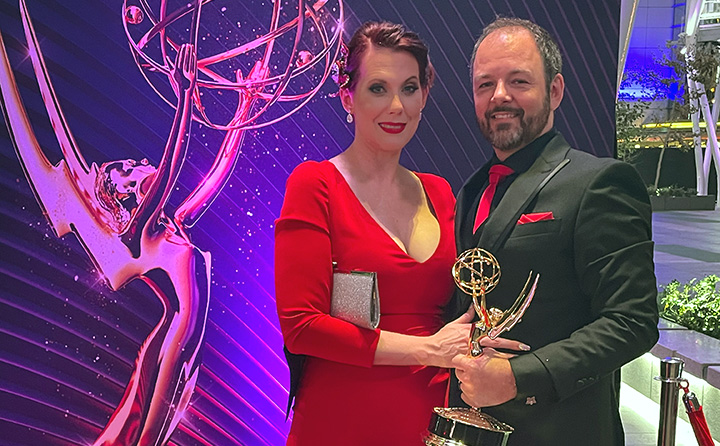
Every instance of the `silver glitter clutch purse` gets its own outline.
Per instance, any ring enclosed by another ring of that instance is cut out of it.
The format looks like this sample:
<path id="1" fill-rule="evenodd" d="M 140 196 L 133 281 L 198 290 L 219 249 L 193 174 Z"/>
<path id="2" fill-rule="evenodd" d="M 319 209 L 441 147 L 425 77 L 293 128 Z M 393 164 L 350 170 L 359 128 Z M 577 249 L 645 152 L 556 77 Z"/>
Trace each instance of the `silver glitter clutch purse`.
<path id="1" fill-rule="evenodd" d="M 333 289 L 331 299 L 330 315 L 365 328 L 374 329 L 378 327 L 380 316 L 380 309 L 376 273 L 360 271 L 341 272 L 335 271 L 333 275 Z"/>

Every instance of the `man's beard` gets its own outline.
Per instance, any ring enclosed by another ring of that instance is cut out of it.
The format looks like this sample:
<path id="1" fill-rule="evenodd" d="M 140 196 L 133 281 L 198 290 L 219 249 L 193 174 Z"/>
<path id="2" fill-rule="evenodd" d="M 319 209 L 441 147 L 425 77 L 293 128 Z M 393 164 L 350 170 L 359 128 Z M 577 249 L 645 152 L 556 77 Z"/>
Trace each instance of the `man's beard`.
<path id="1" fill-rule="evenodd" d="M 548 122 L 550 111 L 549 94 L 546 94 L 543 103 L 543 108 L 535 115 L 526 117 L 523 109 L 504 106 L 500 106 L 487 110 L 481 120 L 479 116 L 477 120 L 482 133 L 495 149 L 502 151 L 511 151 L 522 148 L 531 142 L 539 136 Z M 491 120 L 491 115 L 498 112 L 509 112 L 517 114 L 521 124 L 518 126 L 514 123 L 501 124 L 494 130 L 490 124 Z"/>

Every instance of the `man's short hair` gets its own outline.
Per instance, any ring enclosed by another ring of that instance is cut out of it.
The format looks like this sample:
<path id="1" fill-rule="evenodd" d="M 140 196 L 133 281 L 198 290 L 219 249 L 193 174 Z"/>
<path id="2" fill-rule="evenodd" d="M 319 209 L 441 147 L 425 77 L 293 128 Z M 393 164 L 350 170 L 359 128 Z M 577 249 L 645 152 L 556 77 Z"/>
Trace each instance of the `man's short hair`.
<path id="1" fill-rule="evenodd" d="M 493 32 L 506 28 L 520 28 L 525 29 L 531 33 L 534 38 L 544 66 L 544 70 L 547 90 L 549 90 L 552 81 L 562 70 L 562 57 L 557 44 L 548 32 L 543 28 L 535 23 L 528 20 L 512 17 L 498 17 L 497 19 L 485 27 L 481 35 L 476 41 L 471 58 L 471 63 L 470 68 L 472 72 L 478 47 L 487 36 Z"/>

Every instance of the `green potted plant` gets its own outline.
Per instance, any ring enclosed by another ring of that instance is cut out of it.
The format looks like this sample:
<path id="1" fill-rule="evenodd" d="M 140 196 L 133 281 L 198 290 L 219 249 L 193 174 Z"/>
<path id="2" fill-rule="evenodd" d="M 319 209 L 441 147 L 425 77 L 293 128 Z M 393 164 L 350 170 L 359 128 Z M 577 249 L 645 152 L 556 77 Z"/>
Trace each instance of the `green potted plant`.
<path id="1" fill-rule="evenodd" d="M 653 211 L 682 210 L 713 210 L 715 207 L 715 196 L 710 195 L 704 196 L 697 195 L 697 190 L 675 185 L 656 188 L 652 186 L 647 187 Z"/>
<path id="2" fill-rule="evenodd" d="M 720 339 L 720 278 L 716 275 L 710 275 L 700 280 L 694 279 L 684 285 L 675 280 L 668 284 L 659 295 L 660 303 L 660 316 L 695 331 Z"/>

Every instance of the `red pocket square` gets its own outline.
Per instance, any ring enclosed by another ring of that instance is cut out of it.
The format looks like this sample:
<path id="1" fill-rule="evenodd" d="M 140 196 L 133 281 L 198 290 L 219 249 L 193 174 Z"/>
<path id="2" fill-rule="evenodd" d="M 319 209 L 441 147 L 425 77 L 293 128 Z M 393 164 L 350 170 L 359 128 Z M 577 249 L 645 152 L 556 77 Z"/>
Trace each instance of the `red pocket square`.
<path id="1" fill-rule="evenodd" d="M 517 222 L 518 225 L 546 220 L 553 220 L 554 218 L 552 212 L 542 212 L 538 213 L 522 214 Z"/>

